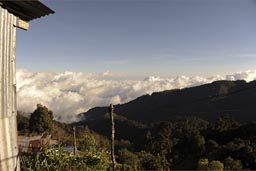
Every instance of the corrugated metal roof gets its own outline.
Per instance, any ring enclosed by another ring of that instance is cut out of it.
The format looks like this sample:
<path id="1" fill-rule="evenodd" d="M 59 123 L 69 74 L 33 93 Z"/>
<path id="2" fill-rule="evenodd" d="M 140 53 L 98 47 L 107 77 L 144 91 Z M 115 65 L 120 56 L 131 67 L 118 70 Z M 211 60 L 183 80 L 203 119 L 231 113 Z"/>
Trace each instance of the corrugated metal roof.
<path id="1" fill-rule="evenodd" d="M 7 9 L 9 12 L 22 19 L 28 21 L 47 15 L 52 14 L 55 12 L 49 8 L 40 2 L 41 1 L 35 0 L 0 0 L 0 4 L 2 7 L 3 8 Z"/>

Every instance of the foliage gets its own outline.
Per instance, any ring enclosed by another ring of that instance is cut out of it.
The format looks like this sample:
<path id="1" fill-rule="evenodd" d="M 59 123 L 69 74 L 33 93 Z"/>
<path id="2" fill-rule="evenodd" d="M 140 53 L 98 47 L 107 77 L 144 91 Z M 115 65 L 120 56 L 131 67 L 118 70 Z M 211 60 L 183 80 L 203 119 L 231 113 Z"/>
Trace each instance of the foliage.
<path id="1" fill-rule="evenodd" d="M 150 151 L 154 154 L 158 154 L 158 153 L 166 155 L 166 154 L 171 153 L 171 152 L 173 145 L 172 132 L 171 127 L 172 127 L 171 123 L 167 122 L 162 122 L 157 124 L 148 132 L 147 137 L 147 141 L 149 142 L 148 147 L 149 151 Z"/>
<path id="2" fill-rule="evenodd" d="M 26 114 L 24 114 L 20 111 L 18 111 L 17 114 L 17 123 L 18 131 L 22 132 L 22 134 L 26 133 L 28 131 L 29 125 L 29 118 L 24 115 Z"/>
<path id="3" fill-rule="evenodd" d="M 208 159 L 200 159 L 198 163 L 198 170 L 204 170 L 219 171 L 223 171 L 224 167 L 223 163 L 222 163 L 219 161 L 214 161 L 216 160 L 209 162 Z"/>
<path id="4" fill-rule="evenodd" d="M 223 115 L 216 120 L 215 122 L 210 125 L 211 129 L 221 132 L 228 130 L 237 128 L 240 124 L 238 122 L 234 121 L 232 117 L 230 115 L 226 114 L 227 115 Z"/>
<path id="5" fill-rule="evenodd" d="M 110 161 L 107 156 L 109 154 L 104 151 L 100 151 L 96 153 L 89 153 L 83 154 L 77 157 L 76 157 L 71 153 L 67 152 L 64 147 L 58 146 L 60 147 L 54 148 L 49 148 L 44 150 L 39 153 L 23 153 L 23 157 L 28 171 L 53 171 L 51 170 L 60 171 L 70 170 L 74 171 L 93 170 L 106 170 L 108 169 L 110 165 Z"/>
<path id="6" fill-rule="evenodd" d="M 195 169 L 208 170 L 227 170 L 256 169 L 256 132 L 255 134 L 256 123 L 239 123 L 235 121 L 228 115 L 224 115 L 214 122 L 210 123 L 200 118 L 194 117 L 181 118 L 152 124 L 139 126 L 125 117 L 117 117 L 116 123 L 116 146 L 115 148 L 118 170 L 176 170 L 180 169 L 187 170 Z M 94 124 L 100 129 L 94 129 L 93 125 L 81 124 L 76 124 L 77 147 L 79 151 L 80 156 L 76 157 L 71 154 L 66 152 L 63 147 L 57 150 L 52 148 L 46 149 L 37 154 L 24 154 L 26 163 L 30 170 L 106 170 L 111 168 L 111 163 L 109 151 L 110 147 L 109 134 L 110 136 L 110 125 L 108 120 L 99 120 Z M 52 137 L 67 145 L 73 145 L 73 136 L 72 125 L 57 122 L 52 120 L 52 112 L 42 105 L 38 105 L 36 110 L 32 113 L 29 122 L 28 118 L 18 115 L 19 134 L 27 134 L 28 127 L 32 133 L 40 133 L 47 132 L 52 134 Z M 103 135 L 97 134 L 102 132 Z"/>
<path id="7" fill-rule="evenodd" d="M 56 149 L 52 148 L 48 148 L 50 149 L 46 149 L 39 153 L 25 153 L 23 154 L 26 165 L 29 168 L 26 168 L 30 171 L 35 170 L 35 171 L 46 170 L 54 170 L 59 171 L 67 169 L 72 168 L 74 163 L 73 158 L 74 158 L 72 154 L 65 151 L 64 148 L 58 148 Z"/>
<path id="8" fill-rule="evenodd" d="M 139 159 L 140 157 L 141 170 L 161 170 L 162 168 L 161 164 L 156 156 L 155 156 L 150 153 L 143 151 L 142 151 L 138 153 Z"/>
<path id="9" fill-rule="evenodd" d="M 140 164 L 138 156 L 134 153 L 126 149 L 121 149 L 118 151 L 118 155 L 117 162 L 118 162 L 123 165 L 122 166 L 121 169 L 136 170 L 140 170 Z"/>
<path id="10" fill-rule="evenodd" d="M 52 130 L 53 124 L 53 112 L 46 107 L 41 105 L 42 104 L 38 104 L 37 107 L 37 109 L 31 114 L 29 122 L 29 128 L 31 132 L 41 133 L 46 132 L 50 132 Z"/>
<path id="11" fill-rule="evenodd" d="M 233 158 L 229 157 L 225 159 L 224 162 L 225 168 L 223 169 L 228 170 L 242 170 L 243 168 L 243 166 L 240 160 L 234 160 Z"/>
<path id="12" fill-rule="evenodd" d="M 93 136 L 87 135 L 86 135 L 78 141 L 78 150 L 84 151 L 88 152 L 86 151 L 96 151 L 96 142 Z"/>

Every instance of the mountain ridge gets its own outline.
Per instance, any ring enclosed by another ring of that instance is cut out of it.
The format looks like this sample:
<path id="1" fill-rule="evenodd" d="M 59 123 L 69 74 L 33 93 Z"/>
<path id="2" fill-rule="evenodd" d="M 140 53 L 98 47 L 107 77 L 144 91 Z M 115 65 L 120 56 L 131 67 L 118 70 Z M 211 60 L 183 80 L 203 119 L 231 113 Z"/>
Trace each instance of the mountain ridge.
<path id="1" fill-rule="evenodd" d="M 138 121 L 144 123 L 151 123 L 161 121 L 193 116 L 201 117 L 210 121 L 217 119 L 220 115 L 228 114 L 238 120 L 245 121 L 256 120 L 256 118 L 253 100 L 256 99 L 256 81 L 247 82 L 243 80 L 232 81 L 222 80 L 198 86 L 180 89 L 167 90 L 160 92 L 155 92 L 150 95 L 143 95 L 127 103 L 115 105 L 115 113 L 128 119 Z M 85 120 L 93 120 L 102 118 L 105 113 L 107 113 L 107 107 L 95 107 L 86 112 L 81 114 Z"/>

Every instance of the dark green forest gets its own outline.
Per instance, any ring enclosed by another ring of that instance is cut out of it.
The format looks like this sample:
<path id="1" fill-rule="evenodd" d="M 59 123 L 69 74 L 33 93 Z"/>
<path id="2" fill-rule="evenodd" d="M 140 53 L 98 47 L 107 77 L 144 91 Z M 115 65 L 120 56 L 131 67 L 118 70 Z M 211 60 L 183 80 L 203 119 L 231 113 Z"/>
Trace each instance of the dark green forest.
<path id="1" fill-rule="evenodd" d="M 139 97 L 134 100 L 124 104 L 114 105 L 115 135 L 115 155 L 117 163 L 117 170 L 214 170 L 256 170 L 256 121 L 255 105 L 256 93 L 256 81 L 248 82 L 240 80 L 238 81 L 219 81 L 195 87 L 173 90 L 169 90 Z M 81 119 L 78 123 L 66 124 L 53 120 L 54 113 L 49 109 L 42 105 L 37 105 L 35 111 L 29 115 L 25 115 L 20 112 L 18 114 L 18 125 L 19 135 L 31 136 L 34 135 L 47 135 L 51 134 L 53 139 L 58 140 L 59 147 L 43 147 L 40 153 L 32 154 L 30 153 L 24 154 L 26 166 L 30 166 L 29 170 L 111 170 L 110 140 L 111 136 L 111 122 L 107 107 L 96 107 L 86 112 L 79 115 Z M 79 152 L 79 156 L 75 156 L 65 151 L 64 148 L 73 144 L 73 127 L 76 127 L 77 148 Z"/>
<path id="2" fill-rule="evenodd" d="M 212 122 L 223 115 L 229 114 L 235 119 L 241 122 L 249 122 L 256 119 L 255 111 L 256 89 L 256 81 L 247 82 L 243 80 L 231 81 L 221 80 L 223 81 L 216 81 L 211 83 L 193 87 L 181 89 L 175 89 L 144 95 L 127 103 L 115 105 L 115 112 L 119 115 L 132 120 L 147 124 L 191 116 L 195 116 Z M 108 107 L 95 107 L 86 112 L 81 114 L 85 120 L 97 120 L 103 117 Z"/>
<path id="3" fill-rule="evenodd" d="M 215 120 L 210 122 L 204 119 L 197 117 L 184 117 L 180 119 L 175 119 L 147 124 L 136 121 L 130 120 L 115 113 L 116 132 L 115 149 L 118 170 L 196 170 L 256 170 L 256 122 L 245 122 L 241 123 L 235 120 L 228 114 L 221 116 Z M 95 120 L 95 125 L 102 125 L 97 127 L 88 122 L 82 122 L 70 124 L 59 123 L 53 120 L 54 113 L 42 105 L 37 105 L 36 109 L 28 118 L 18 112 L 18 125 L 19 135 L 26 135 L 51 134 L 53 139 L 59 140 L 58 154 L 50 147 L 45 147 L 40 154 L 24 154 L 26 163 L 30 170 L 86 170 L 90 169 L 95 170 L 111 170 L 110 145 L 111 123 L 107 111 L 105 116 L 100 120 Z M 72 145 L 72 127 L 76 125 L 77 147 L 80 155 L 76 157 L 67 153 L 62 149 L 67 145 Z"/>

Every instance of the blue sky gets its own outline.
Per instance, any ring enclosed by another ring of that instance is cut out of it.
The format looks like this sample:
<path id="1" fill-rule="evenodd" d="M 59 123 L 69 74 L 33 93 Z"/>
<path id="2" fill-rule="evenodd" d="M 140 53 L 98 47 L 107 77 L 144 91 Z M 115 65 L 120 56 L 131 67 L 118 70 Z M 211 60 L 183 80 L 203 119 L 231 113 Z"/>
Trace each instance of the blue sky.
<path id="1" fill-rule="evenodd" d="M 100 73 L 109 70 L 114 73 L 135 77 L 143 77 L 151 75 L 162 76 L 177 76 L 182 75 L 193 76 L 197 75 L 204 76 L 209 76 L 217 74 L 227 74 L 243 70 L 256 69 L 256 1 L 252 0 L 79 0 L 72 1 L 48 0 L 42 1 L 57 13 L 31 21 L 29 31 L 17 30 L 17 67 L 39 72 L 46 71 L 67 71 Z"/>

